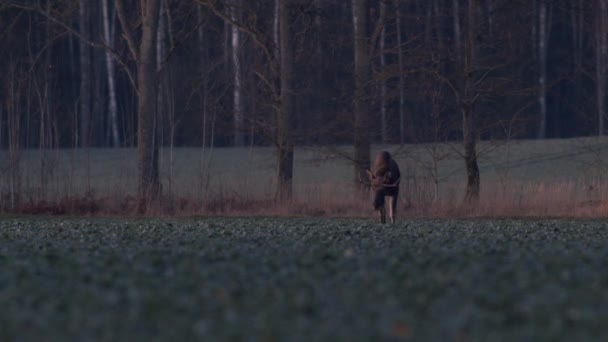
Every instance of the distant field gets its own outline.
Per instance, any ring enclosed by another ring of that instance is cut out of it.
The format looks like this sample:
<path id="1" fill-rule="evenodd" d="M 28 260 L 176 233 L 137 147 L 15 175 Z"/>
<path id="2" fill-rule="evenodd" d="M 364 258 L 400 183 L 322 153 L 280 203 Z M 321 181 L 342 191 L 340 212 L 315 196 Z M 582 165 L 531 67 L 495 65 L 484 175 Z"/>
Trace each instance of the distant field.
<path id="1" fill-rule="evenodd" d="M 572 203 L 600 201 L 608 197 L 608 188 L 604 185 L 608 167 L 608 139 L 583 138 L 566 140 L 483 142 L 479 146 L 479 157 L 481 176 L 482 202 L 487 203 L 494 201 L 521 202 L 530 201 L 539 206 L 559 198 Z M 161 170 L 164 193 L 176 197 L 206 200 L 229 198 L 243 200 L 272 199 L 274 191 L 275 161 L 273 148 L 218 148 L 210 149 L 190 148 L 162 149 L 161 154 Z M 70 196 L 82 196 L 87 192 L 97 197 L 134 195 L 136 191 L 136 149 L 103 149 L 75 150 L 65 149 L 42 153 L 37 150 L 21 152 L 19 168 L 21 198 L 42 198 L 50 200 Z M 460 156 L 460 144 L 422 144 L 399 146 L 374 146 L 372 154 L 383 149 L 391 151 L 399 162 L 403 173 L 402 192 L 411 203 L 441 204 L 461 202 L 464 186 L 464 164 Z M 352 165 L 346 156 L 352 152 L 349 147 L 322 148 L 311 147 L 295 149 L 295 196 L 300 202 L 309 203 L 325 202 L 332 203 L 352 198 L 354 194 Z M 9 163 L 7 151 L 0 153 L 0 194 L 10 193 Z M 406 206 L 407 199 L 400 204 Z"/>
<path id="2" fill-rule="evenodd" d="M 0 341 L 126 340 L 131 341 L 168 340 L 328 340 L 394 340 L 551 341 L 605 341 L 608 336 L 608 278 L 606 274 L 608 227 L 604 221 L 540 220 L 407 220 L 392 226 L 383 226 L 364 219 L 274 218 L 136 219 L 33 219 L 3 218 L 0 223 Z"/>

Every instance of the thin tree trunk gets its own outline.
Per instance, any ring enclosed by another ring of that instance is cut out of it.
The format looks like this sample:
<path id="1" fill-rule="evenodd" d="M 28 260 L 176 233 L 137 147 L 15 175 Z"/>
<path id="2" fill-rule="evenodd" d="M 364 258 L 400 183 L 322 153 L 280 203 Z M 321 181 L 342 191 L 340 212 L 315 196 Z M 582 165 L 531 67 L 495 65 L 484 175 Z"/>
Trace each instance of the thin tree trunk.
<path id="1" fill-rule="evenodd" d="M 80 0 L 79 17 L 79 28 L 82 39 L 80 39 L 80 128 L 79 137 L 81 147 L 89 147 L 91 107 L 91 74 L 92 70 L 91 61 L 91 48 L 87 43 L 91 39 L 90 26 L 90 8 L 91 2 L 88 0 Z"/>
<path id="2" fill-rule="evenodd" d="M 493 36 L 494 16 L 493 18 L 494 12 L 494 5 L 493 1 L 495 0 L 487 0 L 488 16 L 487 18 L 488 22 L 488 32 L 490 37 Z"/>
<path id="3" fill-rule="evenodd" d="M 231 77 L 230 71 L 231 59 L 232 56 L 230 52 L 231 46 L 231 41 L 230 43 L 231 35 L 231 26 L 228 21 L 224 21 L 223 34 L 223 49 L 224 69 L 226 72 L 226 80 L 228 83 Z"/>
<path id="4" fill-rule="evenodd" d="M 278 137 L 277 141 L 278 149 L 278 165 L 277 200 L 290 200 L 292 196 L 293 162 L 294 156 L 294 151 L 293 130 L 294 126 L 293 103 L 293 44 L 291 32 L 289 12 L 289 0 L 280 0 L 279 12 L 280 40 L 280 109 L 278 117 Z"/>
<path id="5" fill-rule="evenodd" d="M 114 147 L 120 147 L 120 142 L 118 126 L 117 111 L 116 88 L 115 84 L 114 61 L 110 52 L 106 50 L 106 61 L 109 101 L 108 106 L 112 136 L 112 143 Z M 103 23 L 104 27 L 104 38 L 107 44 L 110 48 L 114 48 L 114 40 L 109 27 L 114 24 L 110 22 L 110 18 L 114 16 L 109 16 L 108 0 L 102 0 Z"/>
<path id="6" fill-rule="evenodd" d="M 145 211 L 150 200 L 157 198 L 160 193 L 159 168 L 159 162 L 158 158 L 159 146 L 156 135 L 156 114 L 158 79 L 156 69 L 156 39 L 159 22 L 160 0 L 142 0 L 142 7 L 146 10 L 142 14 L 142 26 L 141 41 L 138 57 L 137 70 L 137 82 L 139 94 L 138 99 L 138 181 L 140 212 Z"/>
<path id="7" fill-rule="evenodd" d="M 22 87 L 18 79 L 18 67 L 11 62 L 9 66 L 9 74 L 7 80 L 7 90 L 6 107 L 8 146 L 9 168 L 8 176 L 9 178 L 9 198 L 11 209 L 15 207 L 19 200 L 19 196 L 21 192 L 21 171 L 20 154 L 21 148 L 20 144 L 21 134 L 21 107 L 20 109 Z"/>
<path id="8" fill-rule="evenodd" d="M 388 142 L 387 125 L 387 105 L 386 101 L 387 95 L 387 85 L 384 78 L 386 63 L 386 57 L 384 52 L 385 48 L 386 41 L 386 26 L 384 22 L 379 24 L 383 26 L 382 27 L 380 35 L 380 39 L 379 43 L 380 47 L 380 83 L 381 81 L 380 90 L 380 102 L 381 124 L 381 140 L 384 145 Z M 386 16 L 386 5 L 384 2 L 380 2 L 380 20 L 384 20 Z"/>
<path id="9" fill-rule="evenodd" d="M 367 10 L 368 8 L 366 0 L 352 0 L 352 15 L 354 35 L 354 76 L 355 80 L 354 97 L 354 158 L 355 184 L 361 184 L 359 179 L 365 179 L 367 170 L 370 164 L 369 110 L 367 97 L 369 93 L 370 70 L 369 67 L 369 39 L 367 31 Z"/>
<path id="10" fill-rule="evenodd" d="M 465 198 L 465 202 L 470 203 L 477 201 L 479 197 L 480 185 L 480 175 L 477 161 L 476 144 L 476 127 L 474 105 L 476 95 L 474 87 L 475 44 L 475 17 L 476 13 L 475 0 L 469 0 L 467 10 L 467 33 L 465 50 L 464 55 L 464 89 L 462 102 L 463 128 L 463 132 L 464 156 L 467 175 L 467 184 Z"/>
<path id="11" fill-rule="evenodd" d="M 281 0 L 274 0 L 274 5 L 273 12 L 274 10 L 273 21 L 273 41 L 274 41 L 277 60 L 279 59 L 279 55 L 280 43 L 279 39 L 280 33 L 279 31 L 280 29 L 279 25 L 280 21 L 280 13 L 279 15 L 280 8 L 280 4 Z"/>
<path id="12" fill-rule="evenodd" d="M 168 162 L 164 153 L 166 149 L 162 148 L 168 144 L 165 138 L 166 129 L 165 128 L 165 123 L 169 124 L 169 133 L 173 128 L 173 124 L 168 115 L 168 103 L 166 70 L 163 70 L 163 58 L 165 51 L 165 22 L 164 13 L 167 9 L 164 6 L 163 0 L 160 0 L 159 16 L 155 44 L 156 53 L 155 62 L 155 67 L 157 78 L 156 112 L 154 118 L 154 130 L 156 135 L 155 142 L 158 147 L 159 159 L 158 157 L 159 169 L 167 169 L 168 167 L 169 172 L 166 179 L 166 187 L 164 193 L 171 196 L 172 192 L 172 163 L 171 159 L 172 155 L 172 144 L 169 139 L 169 155 Z M 168 164 L 166 168 L 163 164 L 166 160 Z M 171 133 L 168 138 L 171 139 Z"/>
<path id="13" fill-rule="evenodd" d="M 0 104 L 0 150 L 1 150 L 5 149 L 4 138 L 4 113 L 3 108 Z"/>
<path id="14" fill-rule="evenodd" d="M 205 46 L 205 39 L 203 25 L 199 25 L 198 30 L 198 34 L 200 53 L 200 63 L 201 69 L 200 69 L 203 81 L 203 86 L 201 100 L 202 120 L 202 124 L 201 145 L 203 149 L 203 154 L 205 148 L 207 145 L 207 101 L 207 83 L 205 75 L 207 74 L 207 62 L 206 55 L 208 50 Z M 198 19 L 199 23 L 203 23 L 203 18 L 202 5 L 198 5 L 197 8 Z"/>
<path id="15" fill-rule="evenodd" d="M 584 53 L 583 49 L 584 41 L 585 29 L 584 31 L 585 23 L 585 16 L 584 18 L 585 10 L 585 0 L 579 0 L 578 7 L 579 8 L 578 15 L 578 38 L 577 40 L 579 45 L 578 46 L 578 51 L 579 51 L 581 55 L 580 59 L 582 64 L 582 56 Z"/>
<path id="16" fill-rule="evenodd" d="M 71 139 L 70 141 L 73 148 L 77 148 L 79 143 L 78 139 L 79 123 L 79 108 L 80 104 L 79 99 L 79 95 L 80 85 L 76 82 L 70 82 L 70 91 L 73 101 L 70 106 L 73 106 L 72 118 L 70 127 Z M 74 80 L 78 80 L 78 69 L 77 64 L 79 59 L 76 55 L 75 38 L 72 33 L 68 38 L 69 73 L 69 75 Z"/>
<path id="17" fill-rule="evenodd" d="M 104 100 L 104 90 L 108 86 L 104 83 L 107 79 L 107 73 L 105 70 L 105 55 L 98 53 L 92 53 L 93 72 L 92 93 L 92 105 L 91 128 L 90 126 L 91 135 L 89 142 L 91 146 L 108 146 L 107 136 L 108 128 L 107 111 Z M 97 28 L 96 26 L 93 36 L 101 38 L 103 32 L 97 32 Z"/>
<path id="18" fill-rule="evenodd" d="M 547 7 L 546 0 L 540 0 L 539 5 L 539 14 L 538 43 L 539 65 L 539 87 L 538 98 L 540 114 L 540 120 L 538 138 L 542 139 L 546 138 L 547 124 L 546 88 L 547 66 Z"/>
<path id="19" fill-rule="evenodd" d="M 430 46 L 430 42 L 432 31 L 432 18 L 433 2 L 432 2 L 428 0 L 421 0 L 422 2 L 426 7 L 424 31 L 425 33 L 425 46 Z"/>
<path id="20" fill-rule="evenodd" d="M 432 7 L 434 11 L 435 17 L 435 31 L 438 51 L 443 51 L 446 46 L 445 42 L 446 42 L 443 26 L 444 25 L 443 20 L 443 14 L 441 11 L 441 6 L 442 0 L 434 0 L 432 3 Z"/>
<path id="21" fill-rule="evenodd" d="M 456 57 L 459 62 L 461 58 L 461 36 L 460 19 L 459 0 L 452 0 L 453 18 L 454 46 L 455 44 Z"/>
<path id="22" fill-rule="evenodd" d="M 323 118 L 323 114 L 327 107 L 325 100 L 326 89 L 324 82 L 324 80 L 326 69 L 324 61 L 323 40 L 323 35 L 326 33 L 323 31 L 322 16 L 322 0 L 315 0 L 315 13 L 314 24 L 316 37 L 315 42 L 315 50 L 314 58 L 316 66 L 315 71 L 315 79 L 313 109 L 313 114 L 309 121 L 309 132 L 313 133 L 312 131 L 316 127 L 322 127 Z M 308 139 L 308 143 L 323 145 L 324 143 L 326 132 L 320 132 L 322 133 L 311 134 L 307 134 Z"/>
<path id="23" fill-rule="evenodd" d="M 404 69 L 402 39 L 401 14 L 400 6 L 399 2 L 395 2 L 396 10 L 396 18 L 397 40 L 398 62 L 399 81 L 398 85 L 399 93 L 399 124 L 400 144 L 404 145 L 405 141 L 405 102 Z"/>
<path id="24" fill-rule="evenodd" d="M 240 147 L 244 146 L 245 141 L 244 134 L 244 123 L 242 99 L 242 78 L 240 54 L 240 33 L 236 25 L 232 25 L 231 30 L 232 55 L 233 73 L 233 79 L 234 83 L 233 88 L 233 99 L 234 121 L 234 145 Z M 234 5 L 231 10 L 230 14 L 231 18 L 234 22 L 238 22 L 239 13 L 241 4 L 239 0 L 234 0 Z"/>
<path id="25" fill-rule="evenodd" d="M 603 136 L 605 132 L 605 113 L 606 79 L 605 81 L 606 73 L 607 41 L 606 32 L 607 34 L 606 0 L 598 0 L 598 8 L 596 20 L 596 28 L 595 32 L 596 40 L 596 89 L 598 132 L 598 136 Z"/>
<path id="26" fill-rule="evenodd" d="M 52 117 L 51 106 L 52 91 L 51 82 L 52 73 L 47 71 L 48 72 L 44 72 L 44 103 L 41 108 L 41 112 L 44 112 L 46 117 L 46 125 L 43 126 L 44 133 L 43 145 L 48 149 L 53 147 Z M 48 47 L 45 54 L 45 65 L 44 69 L 49 70 L 51 69 L 52 61 L 52 52 L 51 21 L 47 19 L 46 21 L 45 44 Z M 47 16 L 50 16 L 50 11 L 51 7 L 50 0 L 47 0 L 46 5 L 46 10 Z"/>
<path id="27" fill-rule="evenodd" d="M 45 58 L 44 63 L 41 67 L 42 70 L 41 75 L 42 86 L 40 86 L 38 76 L 34 75 L 34 84 L 39 106 L 39 143 L 40 169 L 40 182 L 39 191 L 40 199 L 44 200 L 46 196 L 49 184 L 49 179 L 52 173 L 50 166 L 48 155 L 48 151 L 51 147 L 52 141 L 50 103 L 50 79 L 51 75 L 48 71 L 51 65 L 51 22 L 47 19 L 45 22 L 45 38 L 44 42 L 45 46 L 49 47 L 44 54 Z M 47 0 L 45 9 L 47 17 L 50 15 L 50 4 Z"/>

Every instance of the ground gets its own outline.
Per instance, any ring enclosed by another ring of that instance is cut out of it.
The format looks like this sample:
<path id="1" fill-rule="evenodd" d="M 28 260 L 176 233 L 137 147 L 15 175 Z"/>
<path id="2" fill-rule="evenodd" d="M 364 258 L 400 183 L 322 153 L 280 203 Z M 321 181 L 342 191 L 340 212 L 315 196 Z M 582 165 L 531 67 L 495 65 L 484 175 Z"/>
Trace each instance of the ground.
<path id="1" fill-rule="evenodd" d="M 476 340 L 602 340 L 608 337 L 608 247 L 608 222 L 596 220 L 411 220 L 392 225 L 380 225 L 368 219 L 266 218 L 116 219 L 2 218 L 0 228 L 0 340 L 185 340 L 252 339 L 271 340 L 337 340 L 419 339 Z"/>

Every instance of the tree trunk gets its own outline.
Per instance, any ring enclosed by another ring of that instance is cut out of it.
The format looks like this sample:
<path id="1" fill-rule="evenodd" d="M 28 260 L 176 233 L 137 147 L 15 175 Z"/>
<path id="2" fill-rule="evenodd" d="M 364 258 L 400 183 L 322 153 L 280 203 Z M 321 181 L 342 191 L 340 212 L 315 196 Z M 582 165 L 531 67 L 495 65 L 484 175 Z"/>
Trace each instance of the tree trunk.
<path id="1" fill-rule="evenodd" d="M 21 162 L 21 146 L 20 142 L 21 138 L 21 107 L 20 109 L 22 86 L 18 77 L 18 66 L 11 61 L 9 65 L 8 76 L 6 79 L 6 117 L 8 153 L 8 168 L 9 198 L 11 210 L 15 207 L 18 202 L 21 191 L 21 181 L 22 177 Z"/>
<path id="2" fill-rule="evenodd" d="M 546 138 L 547 124 L 546 88 L 547 66 L 547 7 L 546 0 L 540 0 L 539 5 L 539 13 L 538 42 L 539 64 L 539 87 L 538 98 L 540 114 L 540 121 L 538 134 L 538 138 L 542 139 Z"/>
<path id="3" fill-rule="evenodd" d="M 495 0 L 487 0 L 487 4 L 488 16 L 487 18 L 488 22 L 488 33 L 490 37 L 493 35 L 494 17 L 493 18 L 494 12 L 494 6 L 493 1 Z"/>
<path id="4" fill-rule="evenodd" d="M 595 32 L 596 40 L 596 95 L 597 105 L 598 135 L 603 136 L 605 132 L 605 109 L 606 83 L 605 79 L 606 75 L 607 39 L 606 35 L 607 31 L 606 24 L 607 26 L 606 0 L 598 0 L 598 8 L 596 20 L 596 28 Z"/>
<path id="5" fill-rule="evenodd" d="M 231 30 L 232 57 L 233 73 L 233 100 L 234 122 L 234 145 L 238 147 L 243 147 L 245 142 L 244 131 L 244 125 L 242 93 L 242 76 L 240 54 L 240 33 L 236 25 L 232 25 Z M 241 4 L 239 0 L 234 0 L 234 5 L 231 10 L 230 14 L 231 18 L 234 22 L 238 22 Z"/>
<path id="6" fill-rule="evenodd" d="M 400 2 L 395 3 L 396 9 L 396 19 L 397 41 L 398 65 L 399 81 L 398 79 L 399 99 L 399 124 L 400 144 L 404 145 L 405 141 L 405 96 L 404 73 L 403 51 L 402 42 L 402 34 L 401 19 Z"/>
<path id="7" fill-rule="evenodd" d="M 354 158 L 355 184 L 361 184 L 359 180 L 367 178 L 365 170 L 369 168 L 370 162 L 369 111 L 367 99 L 370 79 L 369 58 L 369 39 L 367 31 L 367 0 L 352 0 L 352 15 L 354 34 L 354 76 L 355 80 L 354 99 Z"/>
<path id="8" fill-rule="evenodd" d="M 385 81 L 385 77 L 386 57 L 384 52 L 385 48 L 386 40 L 386 26 L 384 22 L 380 23 L 382 26 L 379 43 L 380 47 L 380 83 L 381 81 L 380 90 L 380 102 L 381 124 L 381 140 L 384 145 L 388 142 L 387 123 L 387 112 L 386 107 L 387 89 L 387 85 Z M 386 5 L 382 0 L 380 3 L 380 20 L 384 20 L 386 16 Z"/>
<path id="9" fill-rule="evenodd" d="M 327 88 L 324 81 L 327 70 L 325 60 L 323 41 L 324 34 L 322 17 L 323 5 L 323 0 L 315 0 L 314 4 L 315 8 L 315 16 L 314 20 L 315 34 L 315 45 L 314 62 L 316 65 L 314 79 L 314 98 L 312 106 L 313 111 L 309 119 L 309 124 L 307 132 L 310 132 L 314 134 L 307 134 L 307 144 L 317 144 L 321 145 L 325 144 L 327 132 L 313 133 L 316 127 L 322 127 L 324 120 L 324 114 L 327 110 L 328 105 L 326 101 Z"/>
<path id="10" fill-rule="evenodd" d="M 290 200 L 292 195 L 293 164 L 294 154 L 293 127 L 293 69 L 293 43 L 291 33 L 288 0 L 280 0 L 279 13 L 279 19 L 280 61 L 280 107 L 278 115 L 278 130 L 277 134 L 278 158 L 277 200 Z"/>
<path id="11" fill-rule="evenodd" d="M 474 104 L 476 97 L 476 93 L 474 87 L 475 45 L 475 14 L 476 16 L 475 0 L 469 0 L 467 10 L 467 31 L 466 44 L 464 54 L 464 66 L 463 70 L 464 84 L 461 102 L 461 107 L 463 118 L 463 139 L 465 164 L 467 175 L 467 182 L 465 198 L 465 202 L 470 203 L 475 202 L 479 199 L 480 185 L 480 175 L 477 161 L 476 144 L 477 136 L 476 129 Z"/>
<path id="12" fill-rule="evenodd" d="M 459 62 L 461 58 L 461 36 L 460 19 L 459 0 L 452 0 L 453 18 L 453 24 L 454 42 L 456 54 L 457 61 Z"/>
<path id="13" fill-rule="evenodd" d="M 424 42 L 424 46 L 430 46 L 430 43 L 432 31 L 432 18 L 433 2 L 432 2 L 428 0 L 421 0 L 422 4 L 421 9 L 424 5 L 425 15 L 424 35 L 425 37 Z"/>
<path id="14" fill-rule="evenodd" d="M 114 147 L 120 147 L 120 142 L 118 126 L 116 92 L 114 66 L 114 61 L 110 51 L 106 50 L 106 66 L 108 86 L 109 100 L 108 106 L 110 123 L 112 135 L 112 143 Z M 102 0 L 103 23 L 104 27 L 104 38 L 107 44 L 110 48 L 114 48 L 114 40 L 111 34 L 111 25 L 109 11 L 108 6 L 108 0 Z"/>
<path id="15" fill-rule="evenodd" d="M 108 146 L 108 141 L 107 110 L 104 99 L 105 93 L 104 89 L 106 89 L 107 72 L 105 69 L 105 56 L 100 53 L 92 53 L 93 72 L 92 93 L 92 104 L 90 126 L 90 135 L 89 142 L 90 146 Z M 102 35 L 101 28 L 96 25 L 102 23 L 95 23 L 92 36 L 101 38 Z M 97 9 L 93 8 L 94 12 Z M 90 16 L 93 18 L 97 16 Z"/>
<path id="16" fill-rule="evenodd" d="M 206 78 L 207 70 L 207 59 L 206 57 L 208 52 L 205 46 L 205 39 L 203 25 L 199 25 L 197 32 L 198 32 L 198 42 L 200 51 L 200 68 L 201 76 L 203 80 L 201 100 L 202 119 L 201 136 L 201 141 L 202 153 L 204 154 L 206 146 L 209 146 L 207 138 L 207 123 L 208 119 L 207 110 L 207 82 Z M 203 22 L 203 17 L 202 4 L 197 7 L 198 22 L 201 23 Z"/>
<path id="17" fill-rule="evenodd" d="M 277 55 L 277 60 L 279 59 L 279 55 L 280 43 L 279 38 L 280 34 L 279 29 L 280 31 L 279 23 L 280 25 L 280 4 L 281 0 L 274 0 L 274 4 L 273 11 L 274 12 L 273 19 L 273 41 L 275 45 L 275 51 Z"/>
<path id="18" fill-rule="evenodd" d="M 158 80 L 156 69 L 156 39 L 159 21 L 160 0 L 142 0 L 142 8 L 145 9 L 142 14 L 142 31 L 137 64 L 137 84 L 139 93 L 138 100 L 138 189 L 140 212 L 145 211 L 150 201 L 158 197 L 160 190 L 158 153 L 159 149 L 156 133 L 156 112 Z"/>
<path id="19" fill-rule="evenodd" d="M 91 74 L 92 70 L 91 59 L 91 48 L 87 42 L 91 40 L 90 25 L 90 6 L 91 4 L 89 0 L 80 0 L 79 15 L 79 28 L 82 39 L 80 39 L 80 127 L 79 138 L 81 147 L 89 147 L 91 107 Z"/>

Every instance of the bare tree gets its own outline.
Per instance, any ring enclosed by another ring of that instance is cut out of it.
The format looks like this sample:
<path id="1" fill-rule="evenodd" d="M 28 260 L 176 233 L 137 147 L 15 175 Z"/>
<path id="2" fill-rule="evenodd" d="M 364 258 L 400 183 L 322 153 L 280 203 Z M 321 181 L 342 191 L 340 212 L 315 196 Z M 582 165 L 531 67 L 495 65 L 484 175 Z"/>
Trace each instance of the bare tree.
<path id="1" fill-rule="evenodd" d="M 355 79 L 354 92 L 354 158 L 355 184 L 361 184 L 359 180 L 365 179 L 366 171 L 369 167 L 370 163 L 370 143 L 369 128 L 370 124 L 368 99 L 370 78 L 369 57 L 369 51 L 370 41 L 367 30 L 367 0 L 352 0 L 352 15 L 354 34 L 354 75 Z"/>
<path id="2" fill-rule="evenodd" d="M 595 37 L 596 41 L 595 47 L 596 57 L 596 93 L 597 109 L 598 135 L 603 136 L 605 132 L 605 118 L 606 74 L 606 66 L 608 54 L 608 26 L 608 14 L 606 0 L 597 0 L 596 23 Z"/>
<path id="3" fill-rule="evenodd" d="M 387 84 L 385 79 L 386 67 L 387 62 L 385 53 L 386 37 L 386 26 L 383 21 L 386 16 L 387 8 L 386 2 L 382 1 L 380 3 L 380 18 L 381 22 L 379 24 L 381 28 L 379 43 L 380 75 L 380 101 L 381 129 L 381 140 L 384 145 L 388 142 L 387 123 Z"/>
<path id="4" fill-rule="evenodd" d="M 539 0 L 538 17 L 538 45 L 539 71 L 538 88 L 539 86 L 538 97 L 540 116 L 540 121 L 538 134 L 538 138 L 542 139 L 546 138 L 547 124 L 547 107 L 546 103 L 547 81 L 547 54 L 548 32 L 549 27 L 548 22 L 547 4 L 546 0 Z"/>
<path id="5" fill-rule="evenodd" d="M 115 80 L 114 61 L 112 56 L 110 50 L 106 50 L 105 52 L 109 99 L 108 106 L 109 116 L 112 135 L 112 142 L 114 147 L 120 146 L 120 141 L 118 127 L 117 108 L 116 89 Z M 104 37 L 106 44 L 110 49 L 114 49 L 114 42 L 113 35 L 111 34 L 114 23 L 109 19 L 114 17 L 109 15 L 108 0 L 102 0 L 102 8 L 104 32 Z"/>
<path id="6" fill-rule="evenodd" d="M 293 131 L 294 127 L 293 98 L 293 72 L 294 68 L 293 41 L 290 24 L 289 7 L 290 0 L 280 0 L 279 11 L 280 73 L 280 104 L 277 121 L 278 172 L 277 197 L 280 200 L 287 200 L 291 198 L 292 194 L 293 167 L 294 153 L 294 144 Z"/>
<path id="7" fill-rule="evenodd" d="M 479 94 L 475 90 L 475 79 L 476 37 L 476 9 L 475 2 L 478 0 L 468 0 L 466 16 L 467 20 L 466 35 L 466 40 L 464 48 L 464 58 L 462 72 L 462 94 L 459 100 L 462 115 L 464 154 L 467 178 L 465 201 L 469 202 L 477 200 L 479 196 L 480 182 L 480 177 L 477 159 L 476 143 L 477 137 L 474 106 Z"/>
<path id="8" fill-rule="evenodd" d="M 23 88 L 23 84 L 19 81 L 20 77 L 17 63 L 10 61 L 8 67 L 8 74 L 6 80 L 6 97 L 8 140 L 8 155 L 9 161 L 8 180 L 10 209 L 13 209 L 19 201 L 19 197 L 21 193 L 21 182 L 22 178 L 21 167 L 21 148 L 20 144 L 21 136 L 21 119 L 20 106 Z"/>
<path id="9" fill-rule="evenodd" d="M 140 213 L 146 211 L 150 201 L 160 195 L 159 166 L 159 145 L 156 132 L 156 111 L 158 87 L 157 82 L 156 56 L 157 52 L 156 48 L 160 9 L 160 0 L 140 0 L 141 37 L 137 40 L 131 29 L 131 24 L 127 19 L 127 15 L 122 0 L 115 0 L 116 11 L 130 52 L 133 59 L 136 63 L 137 75 L 136 85 L 138 97 L 138 132 L 137 137 L 138 145 L 138 186 L 139 208 Z"/>
<path id="10" fill-rule="evenodd" d="M 260 55 L 263 60 L 264 70 L 253 72 L 268 93 L 261 92 L 267 97 L 266 105 L 276 109 L 276 114 L 271 122 L 261 120 L 255 123 L 276 145 L 277 159 L 277 186 L 275 196 L 277 200 L 289 200 L 292 195 L 293 163 L 294 155 L 294 128 L 295 124 L 294 107 L 294 51 L 295 47 L 290 9 L 292 4 L 291 0 L 278 0 L 274 4 L 273 11 L 275 16 L 272 20 L 272 33 L 262 31 L 255 19 L 256 13 L 240 13 L 244 18 L 241 22 L 237 22 L 214 2 L 209 0 L 197 0 L 200 4 L 204 5 L 227 24 L 238 28 L 238 30 L 248 35 L 259 49 Z"/>
<path id="11" fill-rule="evenodd" d="M 245 141 L 244 132 L 244 117 L 242 95 L 243 92 L 242 69 L 240 54 L 241 56 L 241 46 L 240 31 L 236 25 L 231 25 L 231 37 L 233 76 L 233 100 L 234 122 L 234 146 L 244 146 Z M 240 0 L 234 0 L 234 6 L 231 7 L 230 13 L 231 19 L 235 22 L 239 22 L 239 18 L 241 10 L 241 5 Z"/>
<path id="12" fill-rule="evenodd" d="M 405 95 L 404 72 L 404 62 L 402 42 L 402 30 L 400 2 L 395 2 L 396 12 L 396 17 L 397 43 L 398 65 L 398 73 L 399 107 L 399 131 L 400 143 L 404 145 L 405 139 Z"/>
<path id="13" fill-rule="evenodd" d="M 461 59 L 461 30 L 460 17 L 459 0 L 452 0 L 453 20 L 454 46 L 455 44 L 456 58 L 459 63 Z"/>
<path id="14" fill-rule="evenodd" d="M 89 147 L 91 111 L 92 73 L 92 69 L 91 48 L 88 43 L 91 39 L 90 18 L 91 20 L 90 9 L 91 2 L 88 0 L 80 0 L 79 4 L 79 30 L 82 38 L 80 41 L 80 126 L 79 137 L 81 147 Z"/>

